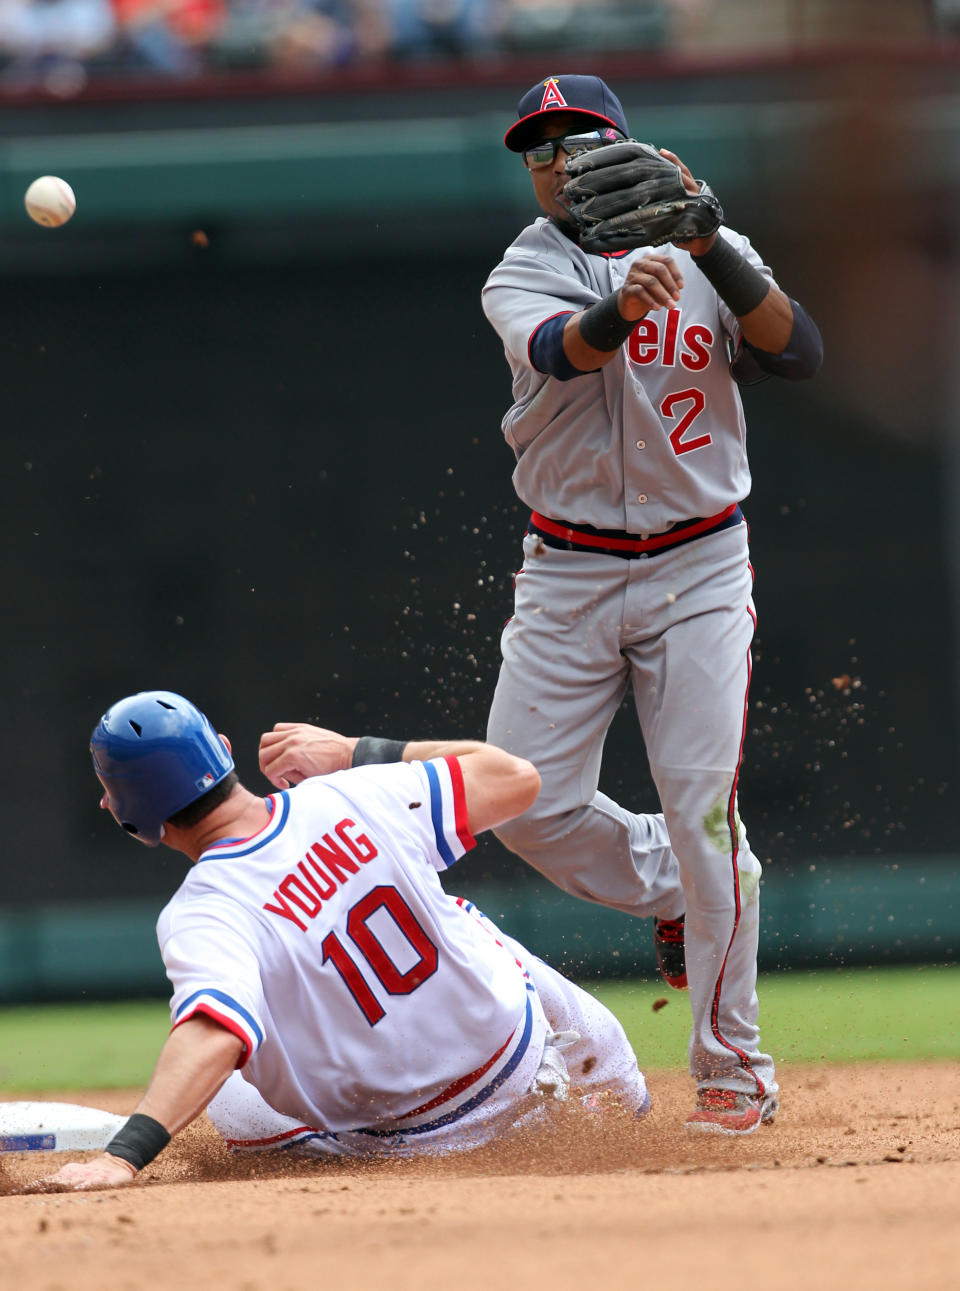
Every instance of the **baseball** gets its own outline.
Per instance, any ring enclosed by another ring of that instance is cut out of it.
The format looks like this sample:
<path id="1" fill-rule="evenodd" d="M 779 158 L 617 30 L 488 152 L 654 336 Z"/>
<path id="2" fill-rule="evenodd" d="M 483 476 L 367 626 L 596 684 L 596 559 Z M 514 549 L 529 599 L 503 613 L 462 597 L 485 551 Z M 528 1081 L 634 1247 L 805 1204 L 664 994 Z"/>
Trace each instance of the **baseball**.
<path id="1" fill-rule="evenodd" d="M 62 179 L 54 176 L 46 175 L 35 179 L 26 191 L 24 202 L 28 214 L 33 221 L 46 227 L 57 227 L 67 222 L 75 212 L 76 204 L 74 192 L 68 183 Z"/>

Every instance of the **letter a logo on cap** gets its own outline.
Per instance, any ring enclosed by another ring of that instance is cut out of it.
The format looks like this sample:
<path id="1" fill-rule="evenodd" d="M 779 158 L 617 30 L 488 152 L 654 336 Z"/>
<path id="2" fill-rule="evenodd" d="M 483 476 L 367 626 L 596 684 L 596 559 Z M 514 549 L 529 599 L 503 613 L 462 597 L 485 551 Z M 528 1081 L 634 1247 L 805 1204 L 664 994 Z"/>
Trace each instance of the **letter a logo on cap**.
<path id="1" fill-rule="evenodd" d="M 542 111 L 551 108 L 564 108 L 568 106 L 559 88 L 558 83 L 556 78 L 550 78 L 544 82 L 545 90 L 540 109 Z"/>

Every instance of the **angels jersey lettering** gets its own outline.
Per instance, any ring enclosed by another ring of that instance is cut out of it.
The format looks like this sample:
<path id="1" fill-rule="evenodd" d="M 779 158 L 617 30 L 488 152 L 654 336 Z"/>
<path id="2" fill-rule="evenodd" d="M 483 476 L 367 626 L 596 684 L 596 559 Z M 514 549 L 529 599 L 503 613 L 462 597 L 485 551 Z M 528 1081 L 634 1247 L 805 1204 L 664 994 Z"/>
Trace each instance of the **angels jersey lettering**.
<path id="1" fill-rule="evenodd" d="M 530 359 L 530 339 L 544 322 L 558 314 L 579 312 L 621 287 L 633 260 L 650 253 L 648 248 L 610 257 L 586 254 L 550 221 L 542 217 L 520 234 L 488 279 L 483 292 L 483 309 L 501 338 L 512 373 L 514 401 L 501 426 L 517 458 L 513 481 L 518 495 L 532 510 L 554 520 L 641 535 L 660 533 L 679 522 L 717 515 L 750 493 L 745 424 L 739 393 L 729 371 L 729 349 L 740 341 L 739 323 L 686 253 L 675 247 L 666 249 L 678 265 L 685 281 L 676 307 L 651 312 L 642 319 L 613 359 L 598 371 L 564 382 L 535 370 Z M 724 227 L 720 233 L 767 277 L 773 277 L 746 238 Z M 619 444 L 610 443 L 611 423 Z"/>

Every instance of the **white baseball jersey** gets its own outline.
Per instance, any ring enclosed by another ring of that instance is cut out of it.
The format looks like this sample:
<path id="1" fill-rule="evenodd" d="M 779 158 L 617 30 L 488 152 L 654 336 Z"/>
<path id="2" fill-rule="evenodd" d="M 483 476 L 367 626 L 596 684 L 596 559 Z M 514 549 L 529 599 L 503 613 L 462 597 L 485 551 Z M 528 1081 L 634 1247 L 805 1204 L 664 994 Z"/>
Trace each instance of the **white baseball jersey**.
<path id="1" fill-rule="evenodd" d="M 158 940 L 173 990 L 171 1008 L 174 1025 L 203 1012 L 243 1040 L 242 1073 L 276 1111 L 327 1131 L 356 1129 L 419 1135 L 464 1116 L 495 1091 L 527 1056 L 539 1003 L 522 964 L 441 888 L 437 875 L 475 844 L 468 830 L 462 775 L 456 757 L 418 763 L 366 767 L 311 780 L 267 799 L 271 817 L 263 830 L 251 838 L 223 840 L 203 853 L 158 919 Z"/>
<path id="2" fill-rule="evenodd" d="M 745 424 L 738 389 L 730 374 L 730 346 L 740 343 L 739 323 L 686 252 L 674 247 L 661 249 L 677 262 L 685 282 L 676 306 L 647 313 L 612 360 L 597 372 L 564 382 L 535 370 L 528 347 L 542 323 L 560 314 L 580 312 L 621 287 L 633 260 L 652 253 L 652 248 L 605 255 L 587 254 L 546 218 L 540 218 L 516 239 L 484 285 L 483 310 L 502 339 L 513 376 L 513 404 L 503 420 L 503 431 L 518 460 L 513 476 L 516 493 L 531 509 L 554 520 L 641 535 L 663 532 L 675 523 L 717 515 L 746 497 L 750 489 Z M 772 280 L 772 275 L 745 237 L 725 228 L 720 233 L 755 267 Z"/>

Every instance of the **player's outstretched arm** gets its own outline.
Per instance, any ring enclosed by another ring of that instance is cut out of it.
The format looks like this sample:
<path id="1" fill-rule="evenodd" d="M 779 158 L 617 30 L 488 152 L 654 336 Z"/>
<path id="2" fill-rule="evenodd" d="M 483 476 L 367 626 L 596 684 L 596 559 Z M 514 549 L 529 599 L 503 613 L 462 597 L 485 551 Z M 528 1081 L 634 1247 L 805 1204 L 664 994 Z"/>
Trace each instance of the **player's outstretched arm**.
<path id="1" fill-rule="evenodd" d="M 540 776 L 533 764 L 489 744 L 467 741 L 409 742 L 404 749 L 404 761 L 425 760 L 436 757 L 455 756 L 459 761 L 464 783 L 469 828 L 474 835 L 510 820 L 526 811 L 535 801 L 540 789 Z"/>
<path id="2" fill-rule="evenodd" d="M 540 777 L 532 764 L 491 745 L 469 740 L 411 741 L 407 742 L 365 737 L 350 737 L 306 723 L 279 723 L 260 738 L 260 771 L 279 789 L 313 776 L 327 774 L 361 764 L 396 761 L 422 761 L 452 755 L 460 760 L 466 794 L 469 826 L 474 835 L 521 814 L 533 803 L 539 791 Z"/>
<path id="3" fill-rule="evenodd" d="M 221 1025 L 202 1015 L 195 1015 L 172 1031 L 161 1051 L 147 1090 L 133 1115 L 104 1152 L 88 1162 L 68 1164 L 41 1181 L 41 1187 L 50 1190 L 85 1190 L 122 1186 L 131 1182 L 147 1159 L 152 1159 L 170 1138 L 194 1120 L 204 1109 L 235 1068 L 243 1048 L 242 1041 Z M 134 1160 L 116 1155 L 109 1150 L 114 1144 Z M 127 1143 L 136 1145 L 129 1151 Z"/>

